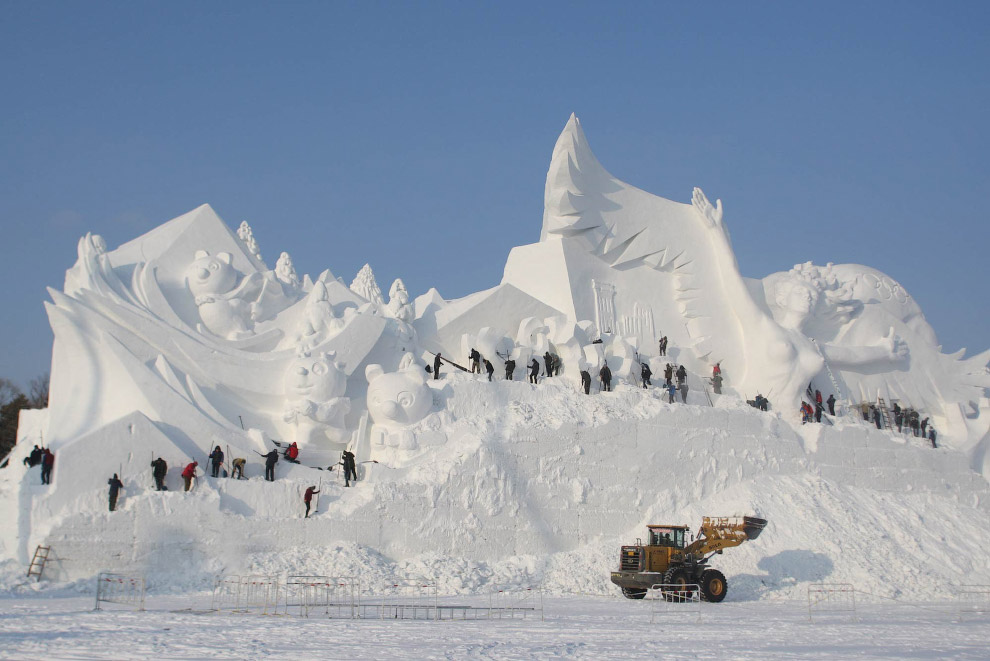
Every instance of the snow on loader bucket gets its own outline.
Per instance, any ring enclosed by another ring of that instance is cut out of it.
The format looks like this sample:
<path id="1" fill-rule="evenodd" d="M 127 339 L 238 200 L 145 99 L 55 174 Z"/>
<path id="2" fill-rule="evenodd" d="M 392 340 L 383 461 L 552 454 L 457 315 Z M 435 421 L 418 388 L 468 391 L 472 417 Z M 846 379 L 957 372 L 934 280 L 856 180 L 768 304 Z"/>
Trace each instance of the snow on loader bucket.
<path id="1" fill-rule="evenodd" d="M 693 541 L 688 542 L 689 527 L 680 525 L 649 525 L 646 545 L 638 539 L 636 545 L 622 546 L 620 553 L 620 567 L 611 573 L 611 581 L 621 588 L 624 596 L 633 599 L 643 599 L 652 585 L 681 586 L 668 588 L 671 594 L 663 593 L 669 601 L 688 590 L 693 592 L 695 584 L 699 586 L 702 600 L 717 602 L 724 600 L 727 590 L 727 581 L 719 570 L 708 567 L 708 560 L 727 549 L 757 539 L 767 524 L 767 520 L 753 516 L 737 517 L 703 517 L 702 525 Z"/>

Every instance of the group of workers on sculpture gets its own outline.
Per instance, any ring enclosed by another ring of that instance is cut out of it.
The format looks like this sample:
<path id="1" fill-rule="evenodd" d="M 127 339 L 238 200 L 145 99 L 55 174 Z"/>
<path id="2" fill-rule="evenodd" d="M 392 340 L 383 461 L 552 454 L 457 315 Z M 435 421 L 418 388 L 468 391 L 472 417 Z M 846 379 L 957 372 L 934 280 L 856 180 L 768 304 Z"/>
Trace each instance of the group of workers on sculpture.
<path id="1" fill-rule="evenodd" d="M 686 382 L 688 374 L 684 365 L 675 366 L 668 362 L 665 367 L 663 388 L 668 394 L 668 403 L 675 403 L 675 393 L 680 392 L 682 402 L 686 403 L 689 387 Z M 543 366 L 537 357 L 533 356 L 528 364 L 528 381 L 532 384 L 538 384 L 541 376 L 545 378 L 559 376 L 562 365 L 560 356 L 547 350 L 543 356 Z M 475 348 L 469 350 L 468 361 L 471 366 L 471 373 L 481 374 L 483 365 L 489 381 L 491 381 L 494 371 L 494 365 Z M 599 384 L 599 392 L 610 392 L 612 388 L 613 375 L 606 359 L 598 372 Z M 436 353 L 432 368 L 427 367 L 427 371 L 432 373 L 434 379 L 441 378 L 441 366 L 444 361 L 461 369 L 465 369 L 443 357 L 441 353 Z M 648 390 L 652 385 L 653 373 L 648 361 L 640 359 L 642 387 Z M 584 366 L 580 369 L 581 389 L 586 394 L 591 394 L 592 376 L 588 367 Z M 721 394 L 723 379 L 719 363 L 714 366 L 711 381 L 715 394 Z M 514 359 L 506 357 L 504 363 L 506 381 L 513 380 L 516 363 Z M 658 354 L 663 357 L 667 354 L 668 338 L 664 336 L 659 341 Z M 601 343 L 600 339 L 594 343 Z"/>
<path id="2" fill-rule="evenodd" d="M 332 471 L 339 465 L 344 471 L 345 487 L 350 487 L 357 479 L 355 456 L 351 451 L 345 449 L 338 464 L 329 466 L 326 470 Z M 163 457 L 156 457 L 150 464 L 156 491 L 168 491 L 165 481 L 169 466 Z M 209 456 L 212 478 L 228 478 L 228 471 L 224 467 L 225 456 L 219 444 L 214 449 Z M 279 452 L 274 448 L 267 453 L 256 452 L 265 459 L 265 481 L 275 481 L 275 466 L 279 460 Z M 115 511 L 120 491 L 124 486 L 117 473 L 108 481 L 109 489 L 109 511 Z M 197 476 L 198 461 L 193 460 L 186 465 L 181 473 L 185 492 L 189 491 L 193 488 L 194 480 Z M 232 470 L 229 477 L 235 479 L 245 479 L 244 468 L 247 462 L 245 458 L 235 458 L 232 462 Z M 283 450 L 282 457 L 288 462 L 299 464 L 299 450 L 297 444 L 293 442 Z M 304 494 L 304 503 L 306 507 L 305 518 L 309 517 L 313 494 L 320 493 L 314 485 L 307 488 Z M 24 460 L 28 465 L 30 457 Z"/>
<path id="3" fill-rule="evenodd" d="M 919 412 L 911 408 L 903 409 L 895 402 L 892 409 L 895 423 L 900 434 L 906 426 L 916 437 L 927 438 L 935 449 L 937 433 L 927 417 L 922 419 Z M 689 390 L 686 366 L 667 363 L 665 367 L 663 388 L 667 393 L 669 403 L 674 403 L 676 393 L 680 391 L 681 401 L 686 404 Z M 813 405 L 805 400 L 801 402 L 802 423 L 820 422 L 827 405 L 828 416 L 835 416 L 836 397 L 831 393 L 824 402 L 821 390 L 814 390 Z M 23 463 L 30 468 L 40 463 L 42 484 L 50 484 L 55 454 L 49 449 L 35 446 Z M 468 355 L 472 373 L 481 373 L 482 365 L 490 382 L 494 371 L 494 365 L 473 347 Z M 218 444 L 209 455 L 212 478 L 229 477 L 224 465 L 225 455 Z M 859 407 L 865 421 L 873 421 L 878 429 L 884 429 L 884 417 L 879 406 L 864 401 Z M 163 458 L 159 457 L 150 462 L 156 490 L 164 491 L 168 465 Z M 345 449 L 338 464 L 343 467 L 346 488 L 357 478 L 354 454 Z M 544 378 L 559 376 L 562 364 L 560 355 L 546 351 L 543 356 Z M 265 459 L 265 481 L 275 481 L 275 467 L 279 460 L 279 451 L 273 447 L 268 453 L 255 452 Z M 109 511 L 114 511 L 123 484 L 116 472 L 109 481 Z M 613 375 L 606 359 L 599 372 L 600 392 L 611 392 Z M 190 491 L 196 476 L 198 461 L 191 461 L 181 472 L 185 491 Z M 715 363 L 710 380 L 715 394 L 722 394 L 723 377 L 720 363 Z M 652 387 L 653 373 L 648 361 L 641 360 L 641 382 L 644 389 Z M 539 381 L 541 368 L 540 361 L 534 356 L 528 364 L 529 382 L 536 385 Z M 435 380 L 441 377 L 441 365 L 444 361 L 466 371 L 463 367 L 446 359 L 438 352 L 435 356 L 431 372 Z M 287 462 L 299 464 L 299 447 L 294 441 L 284 449 L 282 456 Z M 245 458 L 235 458 L 232 462 L 231 478 L 244 479 Z M 587 366 L 580 370 L 581 388 L 585 394 L 590 394 L 592 378 Z M 312 496 L 321 492 L 310 485 L 304 493 L 305 517 L 309 518 Z M 754 400 L 746 400 L 750 405 L 762 411 L 768 411 L 769 401 L 758 393 Z M 517 361 L 507 357 L 504 363 L 506 380 L 512 381 Z M 659 342 L 659 356 L 666 356 L 667 337 L 663 336 Z"/>

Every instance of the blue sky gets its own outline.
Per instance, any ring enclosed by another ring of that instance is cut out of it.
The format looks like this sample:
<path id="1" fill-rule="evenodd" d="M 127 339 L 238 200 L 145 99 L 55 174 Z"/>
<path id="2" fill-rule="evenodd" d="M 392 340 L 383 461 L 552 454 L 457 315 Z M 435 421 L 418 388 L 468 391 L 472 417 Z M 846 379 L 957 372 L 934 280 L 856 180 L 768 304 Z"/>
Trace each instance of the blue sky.
<path id="1" fill-rule="evenodd" d="M 723 200 L 742 272 L 756 278 L 803 261 L 870 264 L 894 277 L 917 299 L 946 349 L 990 349 L 986 206 L 990 145 L 990 3 L 740 3 L 463 3 L 256 3 L 215 1 L 206 3 L 5 2 L 0 17 L 0 258 L 4 346 L 0 374 L 21 384 L 49 369 L 52 336 L 42 306 L 47 285 L 60 288 L 84 232 L 102 233 L 111 248 L 207 201 L 232 227 L 248 219 L 271 267 L 280 251 L 290 252 L 300 273 L 329 269 L 348 280 L 369 261 L 383 286 L 401 276 L 414 296 L 435 285 L 447 299 L 496 285 L 510 247 L 539 239 L 544 180 L 554 142 L 571 112 L 578 113 L 596 155 L 615 176 L 656 194 L 688 203 L 693 185 Z"/>

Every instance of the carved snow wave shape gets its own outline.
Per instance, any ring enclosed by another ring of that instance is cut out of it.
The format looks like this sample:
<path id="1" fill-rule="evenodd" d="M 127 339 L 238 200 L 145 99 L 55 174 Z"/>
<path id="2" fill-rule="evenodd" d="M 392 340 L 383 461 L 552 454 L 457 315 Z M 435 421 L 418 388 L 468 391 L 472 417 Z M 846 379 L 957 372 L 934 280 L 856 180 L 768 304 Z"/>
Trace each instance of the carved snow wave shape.
<path id="1" fill-rule="evenodd" d="M 602 308 L 579 303 L 590 298 L 577 290 L 590 281 L 599 302 L 607 290 L 611 318 L 623 329 L 651 318 L 671 337 L 671 345 L 691 350 L 676 357 L 705 375 L 719 362 L 725 379 L 750 399 L 758 392 L 770 398 L 778 409 L 796 412 L 809 384 L 850 404 L 882 399 L 925 412 L 947 442 L 973 451 L 976 465 L 987 448 L 990 350 L 965 360 L 962 353 L 944 355 L 919 307 L 896 281 L 872 268 L 855 265 L 798 265 L 789 274 L 773 274 L 761 282 L 741 277 L 719 200 L 713 205 L 699 188 L 694 189 L 690 205 L 677 203 L 644 192 L 613 177 L 595 158 L 577 118 L 572 114 L 554 149 L 546 182 L 542 243 L 561 243 L 569 270 L 562 286 L 570 288 L 576 316 L 600 314 Z M 536 271 L 511 258 L 505 280 L 526 290 Z M 542 265 L 541 258 L 530 252 L 526 257 Z M 573 255 L 582 252 L 593 260 Z"/>
<path id="2" fill-rule="evenodd" d="M 235 234 L 205 205 L 109 252 L 101 238 L 89 234 L 79 242 L 79 260 L 67 274 L 64 292 L 53 291 L 48 310 L 55 333 L 49 437 L 54 444 L 69 442 L 135 410 L 162 422 L 200 448 L 219 440 L 261 451 L 266 438 L 293 440 L 328 455 L 350 444 L 369 458 L 377 445 L 370 443 L 373 423 L 389 431 L 377 439 L 395 437 L 395 423 L 368 409 L 366 367 L 377 364 L 384 373 L 401 371 L 433 361 L 427 350 L 460 356 L 465 339 L 528 325 L 557 329 L 555 339 L 569 348 L 518 335 L 504 357 L 487 355 L 500 375 L 509 355 L 529 361 L 551 347 L 565 358 L 561 377 L 577 382 L 580 368 L 610 359 L 622 365 L 616 376 L 633 377 L 642 359 L 653 357 L 655 374 L 670 360 L 704 376 L 719 362 L 728 392 L 746 398 L 763 393 L 787 416 L 794 412 L 809 382 L 852 403 L 880 396 L 927 411 L 944 441 L 977 454 L 987 446 L 987 353 L 968 359 L 942 354 L 919 308 L 893 279 L 866 267 L 828 265 L 819 274 L 809 265 L 759 281 L 741 277 L 719 200 L 713 205 L 699 188 L 687 205 L 658 197 L 613 178 L 596 159 L 576 117 L 571 117 L 554 148 L 547 177 L 541 242 L 512 250 L 501 286 L 455 301 L 445 301 L 433 290 L 414 305 L 400 279 L 390 287 L 388 303 L 367 264 L 349 287 L 329 272 L 298 278 L 288 254 L 282 252 L 275 269 L 267 269 L 250 226 L 243 224 Z M 656 340 L 666 335 L 672 348 L 667 357 L 656 357 Z M 600 335 L 605 342 L 589 354 L 589 334 Z M 312 387 L 315 397 L 302 396 L 298 389 Z M 398 447 L 420 447 L 407 439 Z"/>

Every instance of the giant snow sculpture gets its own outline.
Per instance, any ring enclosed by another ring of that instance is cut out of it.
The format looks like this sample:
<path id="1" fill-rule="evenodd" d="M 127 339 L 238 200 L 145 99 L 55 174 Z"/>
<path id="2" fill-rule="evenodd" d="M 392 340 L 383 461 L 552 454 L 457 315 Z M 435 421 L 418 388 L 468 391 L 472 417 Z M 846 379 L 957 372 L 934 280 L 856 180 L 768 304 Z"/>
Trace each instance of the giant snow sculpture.
<path id="1" fill-rule="evenodd" d="M 802 266 L 762 281 L 745 279 L 738 269 L 721 203 L 695 189 L 688 204 L 662 199 L 615 179 L 595 158 L 577 119 L 571 116 L 554 147 L 544 191 L 545 206 L 540 242 L 512 249 L 500 285 L 457 300 L 445 301 L 434 289 L 412 302 L 402 280 L 393 281 L 387 302 L 367 264 L 348 286 L 327 271 L 314 278 L 297 275 L 288 253 L 282 251 L 274 270 L 263 263 L 252 229 L 244 222 L 235 234 L 205 205 L 113 250 L 94 234 L 80 240 L 78 262 L 67 272 L 64 291 L 52 291 L 48 311 L 55 334 L 48 439 L 56 450 L 138 412 L 178 443 L 200 452 L 221 441 L 244 453 L 264 449 L 267 439 L 294 439 L 324 454 L 345 446 L 371 448 L 371 434 L 384 446 L 413 447 L 418 443 L 405 430 L 422 423 L 435 401 L 418 365 L 433 361 L 426 351 L 462 356 L 469 344 L 478 344 L 502 375 L 503 360 L 513 357 L 519 380 L 530 357 L 551 351 L 562 357 L 564 378 L 576 380 L 579 365 L 595 370 L 607 360 L 617 376 L 635 380 L 641 364 L 656 356 L 659 336 L 669 337 L 668 362 L 684 364 L 695 379 L 720 362 L 728 393 L 749 399 L 761 391 L 784 416 L 790 416 L 810 383 L 850 404 L 882 396 L 928 411 L 946 443 L 978 453 L 989 424 L 987 353 L 969 359 L 944 355 L 917 305 L 893 279 L 870 268 L 852 265 Z"/>

